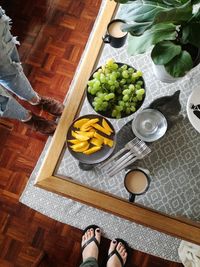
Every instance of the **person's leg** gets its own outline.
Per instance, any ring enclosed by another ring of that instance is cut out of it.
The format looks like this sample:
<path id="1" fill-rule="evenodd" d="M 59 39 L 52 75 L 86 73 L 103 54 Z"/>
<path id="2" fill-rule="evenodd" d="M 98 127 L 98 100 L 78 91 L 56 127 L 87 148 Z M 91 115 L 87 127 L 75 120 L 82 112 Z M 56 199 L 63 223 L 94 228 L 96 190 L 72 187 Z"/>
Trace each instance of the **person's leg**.
<path id="1" fill-rule="evenodd" d="M 39 105 L 48 112 L 54 114 L 52 115 L 60 116 L 62 112 L 64 107 L 62 103 L 53 99 L 45 97 L 39 96 L 33 89 L 31 85 L 25 75 L 22 68 L 16 46 L 20 42 L 17 42 L 15 37 L 13 37 L 10 31 L 10 19 L 0 7 L 0 82 L 2 85 L 20 98 L 27 101 L 31 104 L 35 105 Z"/>
<path id="2" fill-rule="evenodd" d="M 51 134 L 55 131 L 57 124 L 53 121 L 46 120 L 34 114 L 27 110 L 14 99 L 0 84 L 0 117 L 18 120 L 23 122 L 25 123 L 35 130 L 40 132 L 44 134 Z"/>
<path id="3" fill-rule="evenodd" d="M 125 247 L 122 242 L 117 242 L 116 240 L 112 240 L 110 244 L 109 250 L 108 253 L 108 258 L 106 267 L 123 267 L 125 265 L 127 258 L 127 252 Z"/>
<path id="4" fill-rule="evenodd" d="M 22 121 L 27 121 L 29 120 L 31 116 L 29 111 L 27 110 L 16 101 L 0 84 L 0 117 L 8 118 L 10 119 L 14 119 Z"/>
<path id="5" fill-rule="evenodd" d="M 99 266 L 97 260 L 94 258 L 89 258 L 85 260 L 80 266 L 81 267 L 98 267 Z"/>
<path id="6" fill-rule="evenodd" d="M 98 267 L 98 257 L 99 251 L 98 247 L 100 243 L 101 236 L 101 232 L 99 228 L 98 228 L 94 230 L 93 228 L 89 228 L 85 233 L 82 238 L 81 246 L 82 248 L 82 255 L 83 261 L 80 267 Z"/>
<path id="7" fill-rule="evenodd" d="M 10 25 L 11 19 L 6 15 L 4 10 L 0 6 L 0 83 L 6 88 L 14 93 L 22 99 L 29 101 L 33 100 L 38 99 L 38 95 L 33 89 L 24 74 L 20 62 L 19 56 L 15 45 L 20 43 L 13 37 L 10 31 Z"/>

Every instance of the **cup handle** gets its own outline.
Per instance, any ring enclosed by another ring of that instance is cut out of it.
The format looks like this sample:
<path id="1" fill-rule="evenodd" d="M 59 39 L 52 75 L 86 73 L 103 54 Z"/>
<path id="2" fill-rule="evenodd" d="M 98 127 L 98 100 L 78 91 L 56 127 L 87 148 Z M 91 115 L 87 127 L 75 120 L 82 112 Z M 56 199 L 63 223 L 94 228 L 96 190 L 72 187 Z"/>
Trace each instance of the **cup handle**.
<path id="1" fill-rule="evenodd" d="M 110 39 L 110 35 L 106 34 L 106 35 L 102 37 L 104 43 L 110 43 L 111 41 Z"/>
<path id="2" fill-rule="evenodd" d="M 135 194 L 130 193 L 129 196 L 129 202 L 134 202 L 135 200 Z"/>

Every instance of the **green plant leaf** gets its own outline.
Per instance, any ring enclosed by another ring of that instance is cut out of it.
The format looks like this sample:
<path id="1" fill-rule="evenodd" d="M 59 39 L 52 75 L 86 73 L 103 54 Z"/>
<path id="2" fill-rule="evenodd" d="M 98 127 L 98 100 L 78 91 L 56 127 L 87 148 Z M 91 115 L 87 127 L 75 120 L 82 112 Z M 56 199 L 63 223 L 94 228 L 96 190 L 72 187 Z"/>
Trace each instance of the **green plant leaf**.
<path id="1" fill-rule="evenodd" d="M 154 63 L 158 65 L 164 65 L 166 64 L 176 56 L 181 53 L 182 50 L 180 45 L 177 45 L 170 41 L 164 41 L 155 45 L 151 53 L 151 56 Z"/>
<path id="2" fill-rule="evenodd" d="M 182 28 L 182 35 L 180 40 L 181 42 L 181 44 L 185 44 L 189 42 L 188 40 L 189 34 L 190 34 L 188 25 L 187 25 L 183 27 Z"/>
<path id="3" fill-rule="evenodd" d="M 129 0 L 116 0 L 114 1 L 121 4 L 125 4 L 131 1 L 131 2 L 136 0 L 131 0 L 133 1 Z"/>
<path id="4" fill-rule="evenodd" d="M 186 26 L 182 28 L 182 38 L 186 43 L 190 43 L 199 48 L 200 48 L 200 14 L 200 9 L 199 9 L 188 22 Z M 187 36 L 186 34 L 187 32 Z"/>
<path id="5" fill-rule="evenodd" d="M 140 2 L 142 1 L 137 1 L 135 2 L 130 4 L 128 8 L 129 9 L 124 10 L 124 14 L 122 9 L 122 17 L 127 19 L 126 20 L 126 21 L 143 22 L 152 22 L 154 19 L 156 14 L 161 11 L 167 10 L 168 8 L 164 6 L 160 3 L 154 1 Z"/>
<path id="6" fill-rule="evenodd" d="M 186 21 L 192 18 L 193 14 L 192 13 L 192 8 L 191 1 L 188 1 L 184 4 L 176 7 L 172 7 L 171 9 L 160 11 L 155 15 L 155 19 L 154 22 L 157 23 L 165 22 L 169 22 L 169 21 L 173 23 L 175 22 L 177 24 L 182 21 Z"/>
<path id="7" fill-rule="evenodd" d="M 166 70 L 171 76 L 176 77 L 181 77 L 185 75 L 193 66 L 193 62 L 191 57 L 189 53 L 186 51 L 182 51 L 180 54 L 175 57 L 169 62 L 165 65 L 165 68 Z"/>
<path id="8" fill-rule="evenodd" d="M 122 28 L 122 30 L 128 32 L 132 35 L 136 36 L 141 35 L 149 28 L 150 28 L 152 24 L 151 22 L 147 22 L 141 23 L 134 22 L 130 24 L 125 24 Z"/>
<path id="9" fill-rule="evenodd" d="M 125 20 L 129 26 L 127 26 L 127 31 L 132 35 L 139 35 L 143 34 L 145 30 L 149 29 L 152 25 L 157 24 L 163 22 L 171 22 L 175 21 L 176 26 L 180 22 L 189 20 L 192 16 L 192 9 L 190 0 L 173 0 L 175 1 L 169 0 L 145 1 L 146 0 L 141 1 L 137 0 L 139 1 L 134 1 L 129 5 L 125 8 L 121 10 L 121 18 Z M 183 1 L 187 1 L 187 3 L 183 3 Z M 150 24 L 144 24 L 148 22 Z"/>
<path id="10" fill-rule="evenodd" d="M 166 24 L 167 23 L 162 23 L 151 26 L 151 29 L 147 30 L 143 35 L 139 36 L 129 36 L 128 43 L 128 52 L 130 55 L 134 55 L 146 52 L 151 46 L 165 40 L 175 40 L 176 38 L 176 27 L 174 24 L 170 23 Z"/>
<path id="11" fill-rule="evenodd" d="M 164 3 L 168 5 L 170 5 L 174 7 L 175 6 L 180 6 L 178 5 L 183 4 L 189 1 L 187 0 L 163 0 Z"/>
<path id="12" fill-rule="evenodd" d="M 193 5 L 196 4 L 200 3 L 200 0 L 191 0 L 191 1 Z"/>

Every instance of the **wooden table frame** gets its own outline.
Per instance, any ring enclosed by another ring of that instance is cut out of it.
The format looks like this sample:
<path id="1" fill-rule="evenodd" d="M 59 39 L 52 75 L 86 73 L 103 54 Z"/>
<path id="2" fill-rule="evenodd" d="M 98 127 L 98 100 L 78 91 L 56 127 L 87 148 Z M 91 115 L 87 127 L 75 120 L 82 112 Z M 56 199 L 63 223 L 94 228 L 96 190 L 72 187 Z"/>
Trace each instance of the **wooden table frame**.
<path id="1" fill-rule="evenodd" d="M 105 33 L 107 25 L 115 13 L 116 11 L 117 5 L 114 1 L 106 0 L 106 4 L 101 14 L 98 19 L 95 32 L 93 32 L 91 36 L 79 69 L 73 89 L 69 91 L 66 100 L 66 106 L 58 124 L 57 128 L 47 152 L 35 182 L 35 185 L 46 190 L 50 191 L 86 204 L 126 219 L 176 237 L 187 240 L 194 243 L 200 244 L 200 224 L 184 218 L 170 216 L 155 210 L 136 204 L 132 204 L 125 200 L 104 192 L 91 188 L 79 183 L 75 182 L 71 179 L 63 179 L 54 175 L 54 172 L 60 155 L 65 144 L 67 131 L 69 126 L 75 118 L 81 102 L 84 96 L 85 88 L 89 77 L 94 67 L 102 46 L 102 41 L 101 37 Z"/>

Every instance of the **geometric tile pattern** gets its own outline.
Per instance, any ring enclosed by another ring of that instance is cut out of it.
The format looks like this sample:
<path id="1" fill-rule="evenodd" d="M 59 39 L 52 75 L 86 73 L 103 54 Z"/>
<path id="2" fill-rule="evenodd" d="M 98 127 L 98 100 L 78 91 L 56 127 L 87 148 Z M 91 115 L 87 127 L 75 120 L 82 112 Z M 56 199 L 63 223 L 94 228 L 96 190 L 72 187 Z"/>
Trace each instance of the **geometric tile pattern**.
<path id="1" fill-rule="evenodd" d="M 198 66 L 190 72 L 187 76 L 172 84 L 166 84 L 159 81 L 155 78 L 152 69 L 150 58 L 148 54 L 129 57 L 124 48 L 116 49 L 106 46 L 103 52 L 98 65 L 102 65 L 107 59 L 113 57 L 116 61 L 129 64 L 143 71 L 146 87 L 146 98 L 142 108 L 147 107 L 155 98 L 171 94 L 180 89 L 180 101 L 182 106 L 181 113 L 181 117 L 175 121 L 173 127 L 169 129 L 163 138 L 151 144 L 152 152 L 142 160 L 136 162 L 136 165 L 144 168 L 150 171 L 151 182 L 149 190 L 146 194 L 136 198 L 136 202 L 171 215 L 184 216 L 196 221 L 200 221 L 200 134 L 193 128 L 188 119 L 186 113 L 186 107 L 187 99 L 193 89 L 200 81 L 199 74 L 200 66 Z M 111 178 L 97 165 L 92 171 L 83 171 L 78 167 L 78 163 L 70 154 L 66 149 L 56 175 L 69 176 L 78 181 L 89 186 L 126 198 L 129 197 L 123 186 L 123 179 L 125 172 L 124 170 Z M 134 118 L 135 114 L 125 119 L 117 120 L 110 119 L 117 132 L 118 130 Z M 80 114 L 94 113 L 86 98 Z M 130 125 L 121 141 L 125 144 L 127 139 L 131 139 L 133 135 Z"/>
<path id="2" fill-rule="evenodd" d="M 180 216 L 185 216 L 194 220 L 198 221 L 200 214 L 200 172 L 199 168 L 200 158 L 200 135 L 193 129 L 188 120 L 186 114 L 186 105 L 187 99 L 195 85 L 200 82 L 200 78 L 198 75 L 200 69 L 199 65 L 183 78 L 173 84 L 165 84 L 157 80 L 154 75 L 152 70 L 150 58 L 148 54 L 131 57 L 127 55 L 126 46 L 119 49 L 113 49 L 107 44 L 104 49 L 98 64 L 99 66 L 103 64 L 107 58 L 113 58 L 117 61 L 129 64 L 143 71 L 146 88 L 146 98 L 142 108 L 147 107 L 155 98 L 165 95 L 170 95 L 177 90 L 181 91 L 180 99 L 182 106 L 181 112 L 183 116 L 166 134 L 162 139 L 151 144 L 152 152 L 143 160 L 137 162 L 137 165 L 150 170 L 151 184 L 149 190 L 145 195 L 136 198 L 136 202 L 163 212 Z M 150 229 L 99 210 L 41 189 L 34 187 L 34 181 L 51 140 L 50 137 L 45 148 L 30 179 L 28 184 L 21 197 L 20 201 L 32 208 L 48 216 L 57 220 L 74 226 L 83 229 L 89 224 L 98 222 L 99 226 L 103 228 L 107 237 L 111 238 L 118 236 L 127 240 L 132 247 L 138 250 L 170 260 L 179 261 L 177 250 L 181 240 Z M 62 158 L 58 169 L 56 175 L 69 176 L 87 185 L 116 195 L 127 199 L 128 195 L 123 186 L 124 171 L 122 171 L 114 177 L 109 177 L 97 166 L 91 171 L 83 171 L 79 169 L 77 161 L 66 150 Z M 118 132 L 124 125 L 126 134 L 125 141 L 134 137 L 128 122 L 134 118 L 135 114 L 126 119 L 116 120 L 110 120 Z M 94 113 L 86 100 L 80 114 Z M 73 81 L 70 88 L 73 88 L 74 83 Z M 102 1 L 102 6 L 106 2 Z"/>

